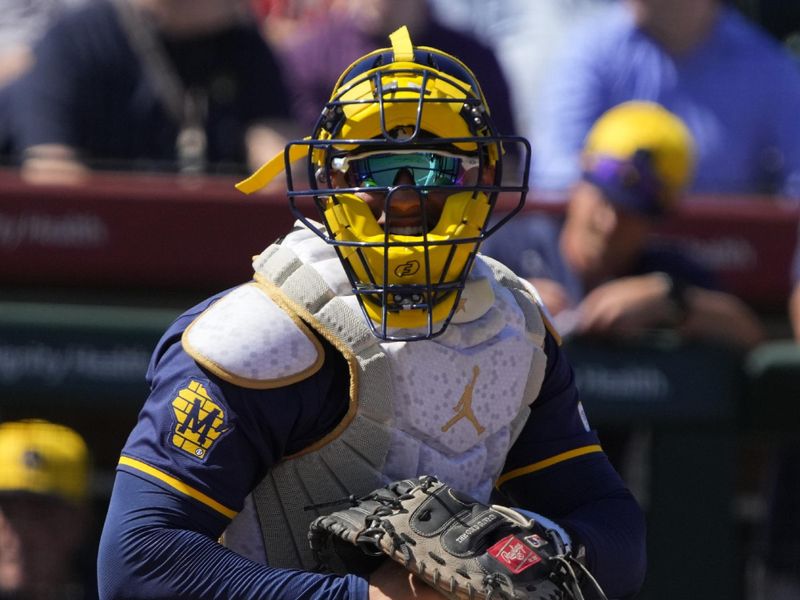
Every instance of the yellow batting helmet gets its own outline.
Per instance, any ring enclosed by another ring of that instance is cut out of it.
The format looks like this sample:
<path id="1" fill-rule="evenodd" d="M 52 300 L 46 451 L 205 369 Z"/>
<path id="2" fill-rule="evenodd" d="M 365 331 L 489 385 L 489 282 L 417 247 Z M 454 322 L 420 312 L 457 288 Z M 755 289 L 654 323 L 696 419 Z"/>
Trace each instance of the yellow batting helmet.
<path id="1" fill-rule="evenodd" d="M 89 453 L 83 438 L 71 428 L 41 420 L 24 420 L 0 424 L 0 493 L 25 492 L 59 497 L 75 503 L 83 501 L 87 497 L 89 469 Z"/>
<path id="2" fill-rule="evenodd" d="M 587 136 L 583 152 L 584 178 L 601 186 L 612 201 L 631 209 L 650 214 L 658 214 L 672 207 L 691 180 L 695 165 L 695 153 L 693 137 L 682 120 L 659 104 L 645 101 L 629 101 L 618 105 L 605 112 L 594 124 Z"/>

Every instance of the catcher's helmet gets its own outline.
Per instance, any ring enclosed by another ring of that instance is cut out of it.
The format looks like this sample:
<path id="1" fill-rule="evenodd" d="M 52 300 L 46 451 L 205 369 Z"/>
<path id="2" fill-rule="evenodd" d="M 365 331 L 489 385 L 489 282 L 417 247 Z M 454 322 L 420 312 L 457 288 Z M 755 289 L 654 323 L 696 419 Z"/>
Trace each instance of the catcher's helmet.
<path id="1" fill-rule="evenodd" d="M 305 158 L 311 189 L 296 190 L 287 167 L 290 204 L 295 215 L 335 248 L 374 335 L 387 340 L 428 339 L 443 332 L 455 311 L 480 242 L 520 209 L 525 199 L 530 148 L 524 138 L 497 135 L 479 85 L 471 71 L 456 58 L 433 48 L 413 46 L 405 26 L 390 35 L 392 48 L 379 49 L 358 59 L 341 75 L 309 139 L 289 142 L 283 155 L 286 167 L 296 158 Z M 382 196 L 384 216 L 390 213 L 390 205 L 411 192 L 417 197 L 421 222 L 415 227 L 392 226 L 368 206 L 364 196 Z M 517 186 L 502 186 L 502 142 L 520 144 L 524 169 Z M 514 210 L 491 228 L 487 225 L 500 191 L 512 191 L 519 195 Z M 259 188 L 280 168 L 270 162 L 238 187 L 247 193 Z M 298 203 L 305 198 L 313 198 L 325 228 L 305 218 Z M 432 196 L 442 199 L 441 214 L 428 210 Z"/>

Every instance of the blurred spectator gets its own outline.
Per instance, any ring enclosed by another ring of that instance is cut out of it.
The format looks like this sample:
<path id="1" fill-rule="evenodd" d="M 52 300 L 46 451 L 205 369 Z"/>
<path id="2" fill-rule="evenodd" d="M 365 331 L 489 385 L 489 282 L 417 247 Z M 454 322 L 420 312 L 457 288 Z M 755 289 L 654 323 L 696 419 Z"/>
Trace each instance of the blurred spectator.
<path id="1" fill-rule="evenodd" d="M 520 133 L 530 131 L 534 115 L 531 109 L 546 81 L 545 76 L 548 67 L 567 36 L 567 32 L 579 23 L 594 17 L 600 9 L 617 0 L 499 0 L 429 0 L 435 18 L 449 27 L 472 34 L 483 43 L 492 47 L 503 69 L 510 88 L 514 120 Z"/>
<path id="2" fill-rule="evenodd" d="M 501 68 L 492 50 L 472 37 L 442 25 L 429 10 L 426 0 L 405 0 L 401 2 L 386 0 L 330 0 L 328 19 L 310 18 L 306 30 L 291 39 L 281 48 L 287 80 L 291 93 L 293 111 L 304 128 L 312 127 L 319 116 L 319 107 L 326 104 L 337 77 L 353 60 L 382 45 L 388 34 L 405 24 L 416 43 L 422 46 L 432 46 L 455 55 L 472 69 L 482 85 L 488 103 L 492 108 L 492 117 L 497 130 L 504 134 L 517 134 L 513 119 L 508 86 Z"/>
<path id="3" fill-rule="evenodd" d="M 0 598 L 22 598 L 29 600 L 65 600 L 96 597 L 95 587 L 88 589 L 76 565 L 81 547 L 86 541 L 89 518 L 88 503 L 89 454 L 83 439 L 73 429 L 39 420 L 0 423 Z"/>
<path id="4" fill-rule="evenodd" d="M 305 34 L 307 29 L 314 29 L 313 25 L 309 27 L 313 22 L 321 20 L 326 21 L 330 18 L 332 3 L 338 0 L 252 0 L 251 5 L 262 25 L 267 38 L 274 48 L 279 48 L 293 43 Z"/>
<path id="5" fill-rule="evenodd" d="M 88 0 L 4 0 L 3 9 L 0 13 L 0 88 L 28 69 L 33 62 L 32 47 L 41 37 L 53 21 L 65 11 Z"/>
<path id="6" fill-rule="evenodd" d="M 79 10 L 66 15 L 51 28 L 36 49 L 36 65 L 10 88 L 14 149 L 23 152 L 23 172 L 33 181 L 79 177 L 87 167 L 226 172 L 242 172 L 264 162 L 283 146 L 284 136 L 274 129 L 287 124 L 288 106 L 278 65 L 252 17 L 247 0 L 95 0 Z"/>
<path id="7" fill-rule="evenodd" d="M 561 333 L 634 336 L 656 328 L 672 328 L 687 338 L 713 339 L 748 349 L 763 339 L 762 326 L 752 311 L 735 296 L 716 290 L 712 275 L 676 249 L 653 244 L 649 235 L 654 224 L 673 208 L 691 179 L 694 165 L 694 152 L 691 134 L 679 118 L 655 103 L 634 101 L 621 104 L 605 113 L 590 130 L 583 153 L 583 174 L 572 189 L 563 224 L 539 215 L 511 221 L 505 235 L 489 239 L 483 246 L 483 252 L 500 260 L 534 283 Z"/>
<path id="8" fill-rule="evenodd" d="M 579 174 L 579 155 L 583 140 L 592 123 L 607 109 L 626 100 L 658 101 L 685 121 L 696 141 L 698 166 L 690 191 L 698 193 L 775 193 L 800 196 L 800 110 L 800 72 L 788 53 L 772 38 L 720 0 L 625 0 L 574 33 L 562 56 L 554 63 L 530 135 L 534 148 L 533 173 L 535 187 L 547 191 L 564 191 Z"/>
<path id="9" fill-rule="evenodd" d="M 0 89 L 4 88 L 28 70 L 33 65 L 33 48 L 54 20 L 69 9 L 74 8 L 89 0 L 5 0 L 0 15 Z M 0 93 L 0 163 L 5 164 L 10 162 L 11 144 L 11 128 L 10 99 L 6 93 Z"/>

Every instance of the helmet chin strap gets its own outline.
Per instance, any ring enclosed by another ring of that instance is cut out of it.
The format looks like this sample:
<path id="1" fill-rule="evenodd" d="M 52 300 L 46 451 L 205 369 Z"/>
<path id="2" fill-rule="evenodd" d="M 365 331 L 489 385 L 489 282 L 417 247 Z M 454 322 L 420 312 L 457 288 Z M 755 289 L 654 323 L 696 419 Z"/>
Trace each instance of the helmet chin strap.
<path id="1" fill-rule="evenodd" d="M 246 194 L 251 194 L 265 187 L 278 175 L 285 170 L 285 163 L 284 161 L 285 151 L 282 150 L 247 178 L 237 183 L 235 186 L 238 190 Z M 303 158 L 307 157 L 310 151 L 310 146 L 303 144 L 292 144 L 289 148 L 289 162 L 293 163 Z M 303 139 L 308 140 L 312 138 L 308 136 Z"/>

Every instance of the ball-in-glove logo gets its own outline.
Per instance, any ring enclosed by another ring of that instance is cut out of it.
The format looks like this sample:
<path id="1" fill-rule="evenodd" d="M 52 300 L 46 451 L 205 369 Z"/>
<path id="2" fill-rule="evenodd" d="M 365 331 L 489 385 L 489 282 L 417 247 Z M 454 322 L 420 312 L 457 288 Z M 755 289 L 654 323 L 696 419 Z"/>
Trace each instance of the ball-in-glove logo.
<path id="1" fill-rule="evenodd" d="M 186 388 L 181 389 L 172 402 L 172 407 L 175 419 L 172 440 L 173 445 L 199 459 L 204 459 L 215 442 L 228 430 L 225 413 L 222 407 L 214 402 L 203 385 L 193 379 Z"/>

